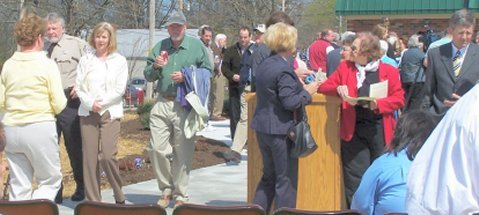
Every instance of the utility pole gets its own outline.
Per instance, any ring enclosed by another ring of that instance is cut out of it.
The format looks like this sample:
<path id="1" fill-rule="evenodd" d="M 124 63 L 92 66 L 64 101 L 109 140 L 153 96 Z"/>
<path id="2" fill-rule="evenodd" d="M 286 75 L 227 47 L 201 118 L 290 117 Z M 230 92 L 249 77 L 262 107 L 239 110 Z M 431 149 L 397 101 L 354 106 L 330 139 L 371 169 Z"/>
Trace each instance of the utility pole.
<path id="1" fill-rule="evenodd" d="M 183 10 L 183 0 L 178 0 L 178 12 L 181 12 L 182 14 Z"/>
<path id="2" fill-rule="evenodd" d="M 285 0 L 282 0 L 282 12 L 285 12 Z"/>
<path id="3" fill-rule="evenodd" d="M 148 56 L 152 50 L 154 45 L 155 35 L 155 31 L 156 9 L 156 4 L 155 0 L 149 0 L 149 31 Z M 147 82 L 146 98 L 147 100 L 151 100 L 153 96 L 153 84 L 155 84 L 151 82 Z"/>

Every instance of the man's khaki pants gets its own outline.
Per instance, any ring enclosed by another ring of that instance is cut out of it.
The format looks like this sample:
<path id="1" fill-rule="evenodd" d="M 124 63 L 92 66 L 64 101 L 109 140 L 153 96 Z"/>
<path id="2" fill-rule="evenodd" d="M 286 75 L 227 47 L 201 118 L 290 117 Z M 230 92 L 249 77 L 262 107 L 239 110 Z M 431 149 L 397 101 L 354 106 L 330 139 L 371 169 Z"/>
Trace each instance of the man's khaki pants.
<path id="1" fill-rule="evenodd" d="M 237 124 L 235 131 L 235 135 L 232 143 L 231 150 L 232 150 L 241 154 L 242 150 L 246 143 L 247 139 L 247 126 L 248 109 L 246 99 L 246 94 L 250 92 L 251 90 L 250 86 L 246 86 L 241 95 L 240 100 L 240 104 L 241 110 L 240 119 Z"/>
<path id="2" fill-rule="evenodd" d="M 154 172 L 157 178 L 160 190 L 164 196 L 171 195 L 177 200 L 184 201 L 188 201 L 187 189 L 189 177 L 194 150 L 194 138 L 190 139 L 186 138 L 183 130 L 186 118 L 189 112 L 182 107 L 178 102 L 171 101 L 161 97 L 161 94 L 158 100 L 151 110 L 150 117 L 150 126 L 151 136 L 150 143 L 147 149 Z"/>
<path id="3" fill-rule="evenodd" d="M 225 77 L 220 73 L 218 73 L 213 76 L 211 84 L 210 101 L 209 110 L 211 110 L 211 115 L 212 117 L 216 117 L 221 116 L 223 110 L 224 102 L 225 87 L 226 81 Z"/>

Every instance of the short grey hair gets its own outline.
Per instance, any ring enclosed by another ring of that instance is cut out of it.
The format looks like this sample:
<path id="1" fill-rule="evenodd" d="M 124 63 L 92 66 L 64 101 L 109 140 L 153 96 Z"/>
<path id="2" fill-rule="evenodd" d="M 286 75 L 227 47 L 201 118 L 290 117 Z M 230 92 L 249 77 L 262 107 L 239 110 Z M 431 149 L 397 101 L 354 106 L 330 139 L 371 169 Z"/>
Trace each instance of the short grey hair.
<path id="1" fill-rule="evenodd" d="M 455 28 L 461 26 L 475 26 L 476 22 L 475 17 L 473 13 L 466 9 L 462 9 L 454 12 L 449 21 L 449 28 Z"/>
<path id="2" fill-rule="evenodd" d="M 356 37 L 356 33 L 355 33 L 351 31 L 347 31 L 341 34 L 341 44 L 344 45 L 351 46 L 354 41 Z"/>
<path id="3" fill-rule="evenodd" d="M 49 22 L 59 22 L 64 29 L 65 27 L 65 21 L 63 17 L 58 14 L 53 12 L 54 13 L 48 13 L 46 17 L 45 18 L 46 21 Z"/>
<path id="4" fill-rule="evenodd" d="M 224 34 L 220 33 L 221 34 L 217 34 L 215 38 L 215 43 L 219 43 L 217 42 L 222 39 L 226 39 L 228 37 Z"/>
<path id="5" fill-rule="evenodd" d="M 408 40 L 408 48 L 417 48 L 421 46 L 421 42 L 419 40 L 420 36 L 416 34 L 412 35 Z"/>

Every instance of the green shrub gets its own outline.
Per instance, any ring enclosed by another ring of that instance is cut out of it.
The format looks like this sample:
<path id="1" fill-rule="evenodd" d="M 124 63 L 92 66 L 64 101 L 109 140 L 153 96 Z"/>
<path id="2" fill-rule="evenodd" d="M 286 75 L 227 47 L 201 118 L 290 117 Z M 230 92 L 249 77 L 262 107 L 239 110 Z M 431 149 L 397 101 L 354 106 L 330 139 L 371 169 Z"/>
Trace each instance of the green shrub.
<path id="1" fill-rule="evenodd" d="M 145 102 L 142 104 L 137 106 L 137 114 L 139 115 L 139 119 L 141 124 L 145 129 L 149 129 L 150 113 L 150 112 L 155 103 L 153 102 Z"/>

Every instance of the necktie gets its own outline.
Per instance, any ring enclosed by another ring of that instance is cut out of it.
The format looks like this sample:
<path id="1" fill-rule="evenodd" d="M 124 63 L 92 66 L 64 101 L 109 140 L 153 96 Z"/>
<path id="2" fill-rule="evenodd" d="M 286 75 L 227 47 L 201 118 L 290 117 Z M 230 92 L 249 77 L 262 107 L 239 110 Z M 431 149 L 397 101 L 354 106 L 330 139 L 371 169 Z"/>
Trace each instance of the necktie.
<path id="1" fill-rule="evenodd" d="M 57 44 L 58 43 L 51 43 L 47 51 L 47 57 L 50 58 L 51 58 L 51 53 L 52 55 L 53 50 Z"/>
<path id="2" fill-rule="evenodd" d="M 458 76 L 460 73 L 461 68 L 462 64 L 462 59 L 461 54 L 459 49 L 456 53 L 455 57 L 453 59 L 453 69 L 455 76 Z"/>

